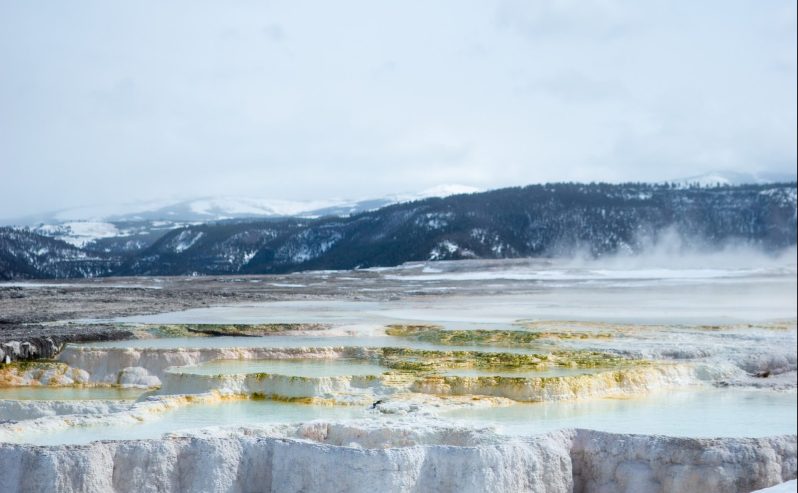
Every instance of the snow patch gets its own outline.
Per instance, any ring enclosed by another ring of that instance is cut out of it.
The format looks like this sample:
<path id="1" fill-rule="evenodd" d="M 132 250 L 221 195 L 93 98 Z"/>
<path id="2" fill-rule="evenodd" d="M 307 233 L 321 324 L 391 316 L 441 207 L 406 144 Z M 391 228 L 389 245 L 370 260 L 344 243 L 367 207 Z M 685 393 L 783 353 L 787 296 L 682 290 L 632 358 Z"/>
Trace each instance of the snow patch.
<path id="1" fill-rule="evenodd" d="M 200 239 L 204 236 L 204 232 L 195 232 L 190 230 L 186 230 L 179 233 L 171 242 L 174 246 L 173 248 L 176 253 L 181 253 L 190 248 Z"/>
<path id="2" fill-rule="evenodd" d="M 98 239 L 124 236 L 124 233 L 117 229 L 116 225 L 106 222 L 82 221 L 74 221 L 58 224 L 45 224 L 32 229 L 34 232 L 61 240 L 77 247 L 82 247 Z"/>

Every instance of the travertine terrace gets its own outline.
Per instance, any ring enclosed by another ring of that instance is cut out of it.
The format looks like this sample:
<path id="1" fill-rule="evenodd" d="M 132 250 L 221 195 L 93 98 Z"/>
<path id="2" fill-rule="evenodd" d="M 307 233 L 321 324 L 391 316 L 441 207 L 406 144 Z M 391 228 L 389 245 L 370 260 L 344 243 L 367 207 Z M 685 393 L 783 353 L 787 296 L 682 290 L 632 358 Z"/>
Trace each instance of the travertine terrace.
<path id="1" fill-rule="evenodd" d="M 391 269 L 310 273 L 276 277 L 139 279 L 0 285 L 8 330 L 1 332 L 4 364 L 0 368 L 0 467 L 4 491 L 104 492 L 109 491 L 345 491 L 750 492 L 796 479 L 796 376 L 795 263 L 774 260 L 773 265 L 660 268 L 550 261 L 470 262 L 411 264 Z"/>

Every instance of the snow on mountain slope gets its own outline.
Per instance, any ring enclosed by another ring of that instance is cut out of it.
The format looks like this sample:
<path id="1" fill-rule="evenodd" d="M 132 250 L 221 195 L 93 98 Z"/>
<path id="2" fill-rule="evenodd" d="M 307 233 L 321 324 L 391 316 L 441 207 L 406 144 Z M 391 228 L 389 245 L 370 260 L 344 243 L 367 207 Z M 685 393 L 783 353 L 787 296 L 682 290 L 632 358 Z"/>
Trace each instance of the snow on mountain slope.
<path id="1" fill-rule="evenodd" d="M 174 229 L 191 225 L 199 222 L 158 221 L 128 221 L 116 222 L 92 221 L 68 221 L 59 223 L 45 224 L 19 228 L 38 234 L 60 240 L 79 248 L 90 247 L 94 250 L 99 250 L 108 252 L 112 250 L 137 250 L 150 244 L 163 234 Z"/>
<path id="2" fill-rule="evenodd" d="M 105 222 L 85 221 L 70 221 L 58 224 L 48 224 L 33 228 L 33 231 L 39 234 L 56 238 L 78 247 L 84 247 L 85 245 L 98 239 L 122 236 L 126 236 L 125 232 L 121 231 L 113 224 Z"/>
<path id="3" fill-rule="evenodd" d="M 684 249 L 720 248 L 739 243 L 775 252 L 795 244 L 796 192 L 794 183 L 721 187 L 685 187 L 634 183 L 630 184 L 560 184 L 519 187 L 390 206 L 349 217 L 292 218 L 270 221 L 257 218 L 228 221 L 147 221 L 111 223 L 124 236 L 99 238 L 85 245 L 82 251 L 93 258 L 88 275 L 155 275 L 277 273 L 297 271 L 397 265 L 407 261 L 580 255 L 603 256 L 620 253 L 634 254 L 654 248 L 677 254 Z M 75 247 L 60 242 L 59 251 L 41 259 L 18 254 L 53 247 L 52 238 L 39 235 L 28 228 L 7 228 L 6 269 L 16 277 L 56 277 L 84 273 L 77 270 L 90 264 L 73 262 Z M 84 240 L 89 232 L 99 235 L 110 234 L 110 230 L 83 225 Z M 3 239 L 0 233 L 0 263 L 3 259 Z"/>
<path id="4" fill-rule="evenodd" d="M 414 194 L 396 194 L 380 198 L 356 200 L 333 199 L 301 201 L 247 197 L 222 196 L 183 200 L 166 200 L 74 208 L 12 221 L 9 224 L 24 226 L 32 232 L 61 240 L 80 248 L 88 246 L 104 251 L 117 250 L 136 250 L 151 244 L 166 231 L 194 224 L 231 219 L 250 218 L 289 217 L 316 218 L 324 216 L 344 216 L 377 209 L 392 204 L 480 191 L 472 186 L 456 185 L 439 185 Z"/>
<path id="5" fill-rule="evenodd" d="M 225 197 L 201 199 L 188 202 L 189 209 L 196 214 L 217 218 L 226 218 L 260 216 L 315 216 L 314 212 L 332 207 L 352 207 L 358 204 L 345 201 L 328 200 L 324 201 L 297 201 L 251 198 Z"/>

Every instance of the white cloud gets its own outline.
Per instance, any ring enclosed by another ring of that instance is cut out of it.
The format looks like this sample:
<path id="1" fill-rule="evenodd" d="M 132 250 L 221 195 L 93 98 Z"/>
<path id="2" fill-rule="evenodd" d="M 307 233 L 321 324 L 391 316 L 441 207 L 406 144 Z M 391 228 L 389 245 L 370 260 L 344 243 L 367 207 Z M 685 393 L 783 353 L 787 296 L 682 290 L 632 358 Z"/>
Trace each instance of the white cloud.
<path id="1" fill-rule="evenodd" d="M 351 197 L 419 190 L 442 183 L 463 183 L 483 188 L 556 180 L 661 180 L 724 168 L 741 172 L 794 173 L 796 157 L 796 31 L 794 2 L 561 0 L 530 2 L 508 0 L 497 4 L 453 1 L 391 4 L 353 1 L 315 3 L 312 9 L 289 2 L 227 4 L 183 1 L 153 4 L 92 2 L 0 2 L 0 168 L 2 216 L 97 203 L 145 200 L 171 196 L 244 195 L 288 199 Z"/>

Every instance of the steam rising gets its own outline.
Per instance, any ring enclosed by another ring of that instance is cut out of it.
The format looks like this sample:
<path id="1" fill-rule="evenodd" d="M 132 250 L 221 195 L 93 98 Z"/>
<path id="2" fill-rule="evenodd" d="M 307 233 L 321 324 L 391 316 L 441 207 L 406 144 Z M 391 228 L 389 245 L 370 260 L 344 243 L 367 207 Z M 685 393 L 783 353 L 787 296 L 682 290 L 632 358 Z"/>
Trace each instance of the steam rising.
<path id="1" fill-rule="evenodd" d="M 637 249 L 623 248 L 614 254 L 596 257 L 584 248 L 576 248 L 570 263 L 573 267 L 588 267 L 614 269 L 664 268 L 669 269 L 788 269 L 794 272 L 796 268 L 796 258 L 798 251 L 795 244 L 779 250 L 767 249 L 747 241 L 727 241 L 715 243 L 700 237 L 687 237 L 672 228 L 667 228 L 654 235 L 641 235 L 636 239 Z"/>

